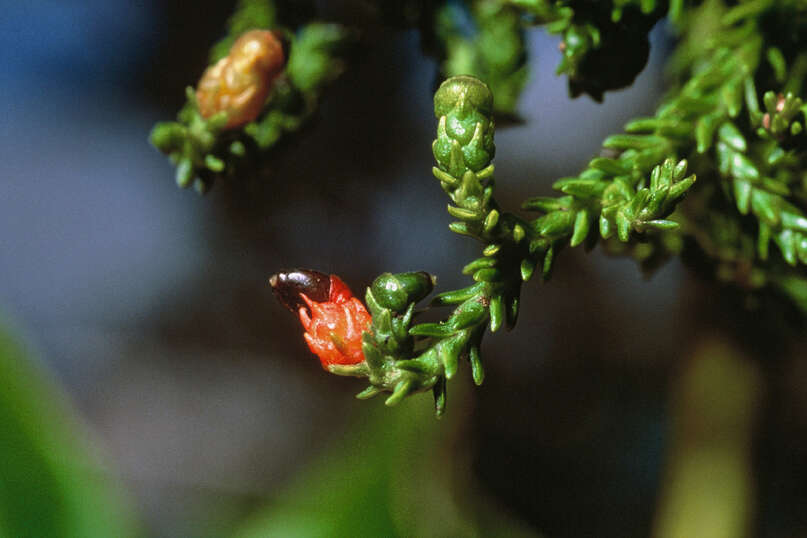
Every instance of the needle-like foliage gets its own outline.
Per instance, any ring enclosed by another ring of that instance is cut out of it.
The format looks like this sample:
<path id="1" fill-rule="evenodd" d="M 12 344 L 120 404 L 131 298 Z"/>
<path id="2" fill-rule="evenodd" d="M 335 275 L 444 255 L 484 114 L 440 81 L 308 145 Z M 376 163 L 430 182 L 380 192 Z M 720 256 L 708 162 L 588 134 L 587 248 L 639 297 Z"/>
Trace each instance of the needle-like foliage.
<path id="1" fill-rule="evenodd" d="M 484 333 L 514 326 L 518 315 L 521 287 L 537 272 L 548 279 L 556 256 L 565 247 L 602 245 L 609 252 L 634 256 L 648 271 L 677 254 L 707 276 L 751 297 L 772 292 L 807 313 L 807 107 L 801 100 L 807 69 L 807 4 L 802 0 L 604 0 L 475 0 L 469 1 L 403 0 L 377 3 L 384 20 L 420 28 L 425 50 L 436 55 L 443 74 L 452 76 L 435 93 L 434 177 L 449 200 L 450 230 L 482 242 L 481 256 L 462 268 L 474 281 L 463 289 L 437 293 L 428 307 L 453 307 L 440 323 L 415 323 L 415 305 L 431 292 L 435 279 L 421 272 L 381 275 L 367 290 L 366 303 L 373 320 L 363 339 L 364 362 L 329 367 L 333 373 L 363 377 L 370 383 L 361 398 L 388 391 L 390 406 L 412 393 L 432 389 L 438 415 L 446 408 L 446 383 L 466 360 L 477 385 L 484 379 L 480 347 Z M 513 116 L 527 73 L 526 29 L 538 25 L 560 36 L 558 73 L 567 74 L 571 96 L 585 93 L 600 101 L 606 92 L 629 85 L 646 63 L 649 49 L 648 32 L 663 18 L 678 42 L 668 64 L 669 90 L 653 115 L 630 120 L 622 132 L 608 137 L 583 170 L 554 184 L 557 196 L 535 196 L 524 201 L 522 209 L 534 213 L 531 220 L 500 207 L 494 196 L 495 115 Z M 179 122 L 156 127 L 152 139 L 178 163 L 178 181 L 184 186 L 192 177 L 228 173 L 245 146 L 265 149 L 309 116 L 323 83 L 342 67 L 327 61 L 344 32 L 336 27 L 312 25 L 296 36 L 283 83 L 274 91 L 261 118 L 235 133 L 223 135 L 221 118 L 200 119 L 191 94 Z M 246 1 L 230 26 L 233 33 L 247 29 L 249 17 L 267 22 L 274 16 L 270 9 L 245 11 Z M 288 109 L 286 96 L 303 107 Z"/>

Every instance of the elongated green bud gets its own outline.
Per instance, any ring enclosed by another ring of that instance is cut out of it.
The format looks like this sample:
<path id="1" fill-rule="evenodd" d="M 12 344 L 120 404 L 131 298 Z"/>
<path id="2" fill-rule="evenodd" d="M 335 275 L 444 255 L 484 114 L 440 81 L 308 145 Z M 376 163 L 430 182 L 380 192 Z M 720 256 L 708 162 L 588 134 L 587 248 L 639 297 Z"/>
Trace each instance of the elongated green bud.
<path id="1" fill-rule="evenodd" d="M 487 85 L 475 77 L 463 75 L 449 78 L 441 84 L 434 97 L 435 115 L 439 119 L 437 137 L 433 145 L 433 152 L 440 169 L 459 179 L 467 170 L 477 172 L 487 167 L 495 156 L 494 125 L 492 118 L 493 96 Z"/>

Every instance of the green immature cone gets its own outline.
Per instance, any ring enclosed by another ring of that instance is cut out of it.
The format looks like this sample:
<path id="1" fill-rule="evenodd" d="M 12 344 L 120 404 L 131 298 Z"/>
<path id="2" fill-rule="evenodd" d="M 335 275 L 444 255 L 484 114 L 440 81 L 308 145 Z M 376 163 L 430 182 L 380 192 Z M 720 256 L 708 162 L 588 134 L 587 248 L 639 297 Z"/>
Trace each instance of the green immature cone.
<path id="1" fill-rule="evenodd" d="M 424 272 L 408 272 L 395 274 L 385 273 L 376 278 L 370 288 L 374 298 L 381 307 L 390 309 L 398 313 L 404 312 L 411 303 L 417 303 L 431 293 L 435 283 L 435 278 Z"/>

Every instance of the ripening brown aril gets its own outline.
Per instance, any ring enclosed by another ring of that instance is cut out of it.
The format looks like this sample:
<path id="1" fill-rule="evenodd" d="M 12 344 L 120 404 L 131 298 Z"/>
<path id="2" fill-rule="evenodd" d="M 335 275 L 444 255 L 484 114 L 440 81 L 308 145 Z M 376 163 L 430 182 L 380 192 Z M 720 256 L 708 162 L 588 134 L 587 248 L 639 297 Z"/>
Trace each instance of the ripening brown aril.
<path id="1" fill-rule="evenodd" d="M 264 30 L 252 30 L 239 37 L 234 43 L 227 55 L 205 71 L 198 84 L 196 93 L 201 115 L 207 118 L 223 111 L 227 113 L 227 120 L 225 128 L 230 129 L 242 126 L 258 117 L 275 80 L 284 68 L 285 58 L 281 42 L 273 32 Z"/>

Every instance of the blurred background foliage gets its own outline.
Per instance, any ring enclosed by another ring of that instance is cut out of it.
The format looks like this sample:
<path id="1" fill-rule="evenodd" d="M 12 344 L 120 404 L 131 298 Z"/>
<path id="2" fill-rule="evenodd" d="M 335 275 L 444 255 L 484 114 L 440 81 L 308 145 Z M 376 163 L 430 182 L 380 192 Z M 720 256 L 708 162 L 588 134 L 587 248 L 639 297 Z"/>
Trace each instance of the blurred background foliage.
<path id="1" fill-rule="evenodd" d="M 223 182 L 204 200 L 175 188 L 168 163 L 145 140 L 152 123 L 171 117 L 182 104 L 186 84 L 197 80 L 233 6 L 231 2 L 141 2 L 86 0 L 82 2 L 4 2 L 0 28 L 0 78 L 5 96 L 0 105 L 0 304 L 13 320 L 15 337 L 0 336 L 0 418 L 0 530 L 8 536 L 396 536 L 693 536 L 787 537 L 807 535 L 807 419 L 805 337 L 790 333 L 780 318 L 764 321 L 746 313 L 734 295 L 694 280 L 674 261 L 645 282 L 633 262 L 571 251 L 559 259 L 552 283 L 525 288 L 520 326 L 511 334 L 488 338 L 485 386 L 470 392 L 458 376 L 445 419 L 435 422 L 428 397 L 412 399 L 394 410 L 352 399 L 360 384 L 326 375 L 304 345 L 296 322 L 270 297 L 267 275 L 289 265 L 338 272 L 357 291 L 383 271 L 426 270 L 440 276 L 441 290 L 463 285 L 456 261 L 473 259 L 478 246 L 448 233 L 444 202 L 431 177 L 432 97 L 438 65 L 422 56 L 416 31 L 375 24 L 378 15 L 362 0 L 318 2 L 325 18 L 359 23 L 366 44 L 323 98 L 316 123 L 278 151 L 264 174 L 234 185 Z M 538 31 L 525 34 L 533 62 L 513 123 L 497 132 L 499 200 L 510 208 L 584 166 L 603 140 L 632 117 L 652 113 L 664 87 L 661 68 L 671 40 L 662 24 L 651 33 L 650 62 L 631 88 L 606 94 L 603 106 L 585 97 L 569 101 L 565 79 L 554 75 L 559 39 Z M 764 361 L 745 359 L 723 335 L 744 333 L 743 351 Z"/>
<path id="2" fill-rule="evenodd" d="M 0 393 L 0 459 L 2 465 L 0 488 L 0 537 L 71 536 L 93 538 L 114 535 L 123 538 L 134 535 L 131 515 L 125 511 L 115 484 L 109 484 L 108 473 L 88 457 L 88 447 L 75 420 L 65 411 L 66 403 L 58 386 L 45 376 L 5 331 L 0 330 L 0 376 L 3 380 L 3 389 Z"/>

